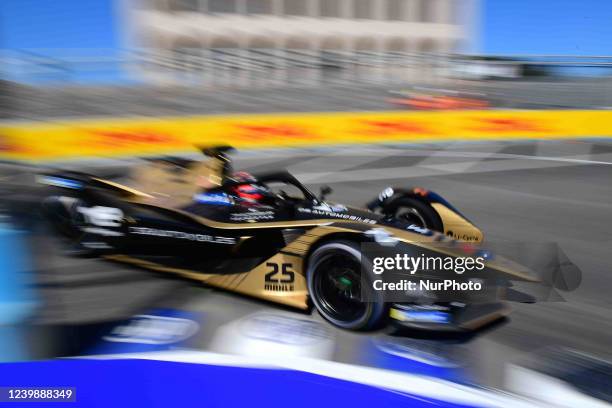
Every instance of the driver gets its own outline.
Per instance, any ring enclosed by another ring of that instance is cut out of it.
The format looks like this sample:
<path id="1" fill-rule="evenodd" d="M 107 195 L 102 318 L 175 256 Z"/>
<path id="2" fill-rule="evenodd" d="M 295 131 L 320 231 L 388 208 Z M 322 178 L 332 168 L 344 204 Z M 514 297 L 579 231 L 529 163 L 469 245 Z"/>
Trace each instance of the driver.
<path id="1" fill-rule="evenodd" d="M 240 184 L 232 188 L 233 192 L 243 203 L 267 205 L 273 204 L 275 200 L 275 195 L 265 186 L 258 182 L 258 180 L 251 174 L 245 171 L 241 171 L 233 174 L 232 178 Z"/>

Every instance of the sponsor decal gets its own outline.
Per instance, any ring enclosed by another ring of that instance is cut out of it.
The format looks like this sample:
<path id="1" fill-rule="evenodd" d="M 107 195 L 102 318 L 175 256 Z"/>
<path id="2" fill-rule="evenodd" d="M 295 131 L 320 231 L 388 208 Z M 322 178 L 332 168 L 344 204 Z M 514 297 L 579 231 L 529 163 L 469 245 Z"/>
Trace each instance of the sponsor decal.
<path id="1" fill-rule="evenodd" d="M 90 142 L 95 145 L 99 145 L 111 147 L 126 147 L 134 145 L 169 145 L 179 142 L 175 136 L 150 130 L 125 130 L 112 131 L 102 130 L 92 130 L 88 132 L 94 135 L 94 140 Z"/>
<path id="2" fill-rule="evenodd" d="M 249 141 L 261 141 L 283 139 L 294 139 L 307 140 L 312 138 L 312 135 L 303 126 L 286 123 L 271 123 L 262 125 L 254 124 L 239 124 L 233 125 L 239 130 L 238 137 Z"/>
<path id="3" fill-rule="evenodd" d="M 0 134 L 0 151 L 4 152 L 8 152 L 12 150 L 9 142 L 7 137 L 3 135 Z"/>
<path id="4" fill-rule="evenodd" d="M 448 372 L 446 370 L 458 368 L 462 366 L 463 349 L 461 345 L 457 345 L 445 343 L 443 348 L 436 342 L 424 342 L 419 339 L 411 339 L 392 336 L 381 336 L 373 340 L 375 347 L 381 352 L 385 358 L 381 362 L 384 368 L 389 368 L 402 371 L 407 370 L 411 372 L 414 370 L 413 363 L 421 363 L 430 366 L 425 369 L 435 369 L 435 377 L 457 381 L 457 379 L 452 371 Z M 390 360 L 389 357 L 395 357 Z"/>
<path id="5" fill-rule="evenodd" d="M 274 211 L 259 211 L 255 209 L 249 209 L 249 212 L 239 213 L 234 213 L 230 214 L 230 220 L 235 221 L 250 221 L 269 220 L 274 219 Z"/>
<path id="6" fill-rule="evenodd" d="M 90 225 L 80 227 L 83 232 L 104 236 L 115 237 L 124 236 L 122 232 L 113 230 L 107 228 L 117 228 L 122 226 L 122 222 L 124 218 L 123 212 L 118 208 L 99 206 L 95 206 L 93 207 L 77 207 L 77 211 L 83 215 L 86 223 Z"/>
<path id="7" fill-rule="evenodd" d="M 112 249 L 112 246 L 111 246 L 104 242 L 81 242 L 81 246 L 91 249 Z"/>
<path id="8" fill-rule="evenodd" d="M 269 262 L 265 264 L 270 270 L 265 275 L 264 284 L 264 288 L 266 291 L 285 292 L 294 291 L 295 272 L 291 263 L 286 263 L 278 264 L 273 262 Z"/>
<path id="9" fill-rule="evenodd" d="M 258 340 L 262 340 L 274 343 L 304 347 L 328 342 L 333 339 L 327 327 L 317 322 L 305 319 L 299 319 L 276 314 L 266 313 L 262 313 L 246 319 L 242 323 L 241 330 L 247 337 Z M 300 355 L 303 355 L 303 349 L 299 349 Z"/>
<path id="10" fill-rule="evenodd" d="M 450 314 L 442 311 L 432 310 L 400 310 L 395 308 L 390 310 L 390 317 L 396 320 L 402 321 L 415 322 L 438 323 L 449 323 L 451 319 Z"/>
<path id="11" fill-rule="evenodd" d="M 200 193 L 202 194 L 197 194 L 193 196 L 194 201 L 204 204 L 219 205 L 226 205 L 228 206 L 233 204 L 231 198 L 227 194 L 223 193 Z"/>
<path id="12" fill-rule="evenodd" d="M 314 209 L 323 211 L 340 212 L 345 212 L 347 211 L 347 207 L 343 205 L 339 204 L 335 204 L 321 203 L 321 204 L 311 207 Z"/>
<path id="13" fill-rule="evenodd" d="M 9 136 L 0 133 L 0 155 L 6 154 L 19 153 L 25 153 L 32 154 L 36 151 L 30 146 L 26 144 L 24 146 L 23 142 L 19 145 L 20 141 L 19 138 L 10 138 Z M 12 139 L 16 139 L 16 143 L 14 140 Z"/>
<path id="14" fill-rule="evenodd" d="M 48 176 L 37 176 L 37 182 L 41 184 L 49 185 L 54 186 L 71 189 L 81 189 L 84 185 L 78 181 L 60 177 Z"/>
<path id="15" fill-rule="evenodd" d="M 224 244 L 228 244 L 232 245 L 236 243 L 236 238 L 219 236 L 215 236 L 204 234 L 189 233 L 180 231 L 169 230 L 165 230 L 143 227 L 129 227 L 129 232 L 133 234 L 177 239 L 201 242 Z"/>
<path id="16" fill-rule="evenodd" d="M 453 239 L 470 242 L 476 242 L 480 240 L 480 237 L 475 236 L 464 233 L 456 233 L 450 230 L 445 234 L 448 236 L 453 238 Z"/>
<path id="17" fill-rule="evenodd" d="M 109 229 L 94 227 L 82 227 L 80 228 L 83 232 L 104 236 L 113 237 L 117 237 L 125 235 L 122 232 L 110 230 Z"/>
<path id="18" fill-rule="evenodd" d="M 331 211 L 336 212 L 345 212 L 347 211 L 347 207 L 341 204 L 332 204 L 331 206 L 330 204 Z"/>
<path id="19" fill-rule="evenodd" d="M 371 120 L 361 121 L 367 128 L 362 132 L 374 136 L 379 136 L 403 134 L 433 134 L 437 133 L 429 124 L 422 121 L 416 121 L 405 119 L 391 119 L 387 120 Z"/>
<path id="20" fill-rule="evenodd" d="M 426 236 L 430 236 L 433 235 L 433 231 L 423 227 L 419 227 L 419 226 L 415 224 L 412 224 L 405 228 L 407 230 L 421 234 Z"/>
<path id="21" fill-rule="evenodd" d="M 301 207 L 297 209 L 300 212 L 315 215 L 319 215 L 327 217 L 343 219 L 349 220 L 351 221 L 362 222 L 370 224 L 376 224 L 378 221 L 358 216 L 349 214 L 333 212 L 334 211 L 325 211 L 314 208 L 316 207 L 310 208 L 305 208 Z"/>
<path id="22" fill-rule="evenodd" d="M 384 246 L 393 246 L 399 241 L 391 234 L 387 230 L 383 228 L 374 228 L 365 232 L 364 234 L 374 239 L 374 241 Z"/>
<path id="23" fill-rule="evenodd" d="M 136 315 L 130 321 L 123 325 L 117 327 L 108 335 L 103 337 L 103 340 L 110 342 L 147 344 L 156 345 L 161 345 L 178 343 L 187 339 L 194 335 L 199 329 L 199 325 L 195 321 L 176 317 L 168 317 L 152 315 Z"/>
<path id="24" fill-rule="evenodd" d="M 476 130 L 496 133 L 513 132 L 539 132 L 547 130 L 540 124 L 532 119 L 505 117 L 497 118 L 483 118 L 478 118 L 474 119 L 480 124 L 474 127 Z"/>
<path id="25" fill-rule="evenodd" d="M 93 207 L 78 207 L 77 211 L 83 215 L 87 223 L 101 227 L 120 227 L 123 219 L 123 212 L 118 208 L 99 206 L 95 206 Z"/>

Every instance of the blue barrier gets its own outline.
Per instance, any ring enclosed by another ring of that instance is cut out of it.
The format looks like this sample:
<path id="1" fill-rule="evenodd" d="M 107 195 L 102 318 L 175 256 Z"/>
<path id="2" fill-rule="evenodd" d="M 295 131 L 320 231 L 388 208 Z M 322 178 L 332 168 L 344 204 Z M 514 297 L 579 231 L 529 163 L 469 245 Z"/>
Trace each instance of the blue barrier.
<path id="1" fill-rule="evenodd" d="M 311 408 L 319 406 L 354 407 L 457 407 L 466 406 L 434 399 L 397 392 L 361 384 L 299 371 L 220 366 L 143 360 L 57 360 L 44 362 L 0 364 L 0 382 L 3 386 L 32 387 L 76 387 L 76 402 L 73 406 L 102 407 L 254 407 L 260 406 L 273 407 Z"/>
<path id="2" fill-rule="evenodd" d="M 28 357 L 27 349 L 24 343 L 23 334 L 23 323 L 32 313 L 36 305 L 35 298 L 28 279 L 29 267 L 28 253 L 25 243 L 25 233 L 14 229 L 7 224 L 0 224 L 0 357 L 0 361 L 9 361 L 22 360 Z"/>

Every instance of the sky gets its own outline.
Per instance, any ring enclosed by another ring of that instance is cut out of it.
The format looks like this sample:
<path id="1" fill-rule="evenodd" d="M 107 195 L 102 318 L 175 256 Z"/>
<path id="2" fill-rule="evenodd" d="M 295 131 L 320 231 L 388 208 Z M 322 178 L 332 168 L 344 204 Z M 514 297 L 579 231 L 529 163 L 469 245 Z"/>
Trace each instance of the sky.
<path id="1" fill-rule="evenodd" d="M 452 0 L 469 4 L 477 8 L 470 20 L 476 20 L 472 31 L 475 37 L 469 53 L 496 55 L 597 55 L 612 56 L 612 0 Z M 108 56 L 118 53 L 118 49 L 128 47 L 123 41 L 126 30 L 122 27 L 117 5 L 126 4 L 132 0 L 0 0 L 0 49 L 23 50 L 60 59 L 64 56 L 100 56 L 103 48 L 103 55 Z M 119 66 L 102 67 L 105 77 L 115 78 L 121 70 Z M 51 68 L 52 75 L 72 75 L 70 70 Z M 88 80 L 79 70 L 78 75 Z M 20 51 L 20 55 L 28 55 Z"/>
<path id="2" fill-rule="evenodd" d="M 66 64 L 63 58 L 100 57 L 116 57 L 122 47 L 122 31 L 116 5 L 125 0 L 0 0 L 0 51 L 7 50 L 8 55 L 16 54 L 28 61 L 39 61 L 38 57 L 44 57 L 44 64 L 32 64 L 24 68 L 18 65 L 6 64 L 0 68 L 0 77 L 19 82 L 42 83 L 71 81 L 77 83 L 114 83 L 127 80 L 126 74 L 117 62 L 110 62 L 94 65 Z M 35 73 L 27 70 L 36 66 Z"/>
<path id="3" fill-rule="evenodd" d="M 490 54 L 560 54 L 583 55 L 612 55 L 612 0 L 476 0 L 480 9 L 477 26 L 476 52 Z M 124 0 L 0 0 L 0 48 L 113 48 L 121 45 L 120 24 L 114 5 Z"/>
<path id="4" fill-rule="evenodd" d="M 476 1 L 480 11 L 477 17 L 477 36 L 474 49 L 477 53 L 494 54 L 558 54 L 581 55 L 612 55 L 612 0 L 454 0 L 459 1 Z M 114 6 L 124 0 L 0 0 L 0 48 L 114 48 L 121 46 L 120 21 Z"/>
<path id="5" fill-rule="evenodd" d="M 612 55 L 612 0 L 480 0 L 480 21 L 478 29 L 480 38 L 476 39 L 476 49 L 478 53 L 503 55 L 534 54 L 563 55 Z"/>
<path id="6" fill-rule="evenodd" d="M 119 45 L 120 39 L 113 0 L 0 0 L 0 48 L 42 49 L 49 48 L 113 48 Z"/>

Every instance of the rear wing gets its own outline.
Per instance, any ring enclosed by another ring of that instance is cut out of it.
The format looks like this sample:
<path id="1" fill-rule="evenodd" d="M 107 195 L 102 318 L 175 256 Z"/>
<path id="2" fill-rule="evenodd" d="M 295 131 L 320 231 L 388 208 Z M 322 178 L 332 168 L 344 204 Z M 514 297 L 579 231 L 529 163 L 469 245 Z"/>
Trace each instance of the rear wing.
<path id="1" fill-rule="evenodd" d="M 207 158 L 203 160 L 197 160 L 190 158 L 170 156 L 154 157 L 146 159 L 164 171 L 165 173 L 169 170 L 163 166 L 176 166 L 188 170 L 180 176 L 186 183 L 200 186 L 207 189 L 219 186 L 225 182 L 229 176 L 233 173 L 231 160 L 228 154 L 236 150 L 232 146 L 220 145 L 218 146 L 198 146 L 198 148 Z M 152 176 L 153 172 L 150 165 L 143 173 L 139 174 L 135 177 L 139 181 L 138 184 L 152 184 L 151 187 L 159 186 L 160 182 L 164 177 L 157 175 Z M 171 178 L 176 179 L 175 174 Z"/>

